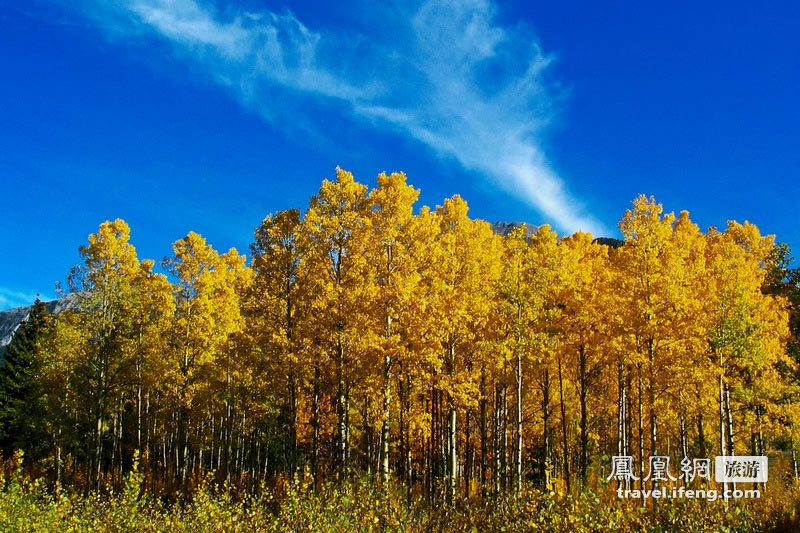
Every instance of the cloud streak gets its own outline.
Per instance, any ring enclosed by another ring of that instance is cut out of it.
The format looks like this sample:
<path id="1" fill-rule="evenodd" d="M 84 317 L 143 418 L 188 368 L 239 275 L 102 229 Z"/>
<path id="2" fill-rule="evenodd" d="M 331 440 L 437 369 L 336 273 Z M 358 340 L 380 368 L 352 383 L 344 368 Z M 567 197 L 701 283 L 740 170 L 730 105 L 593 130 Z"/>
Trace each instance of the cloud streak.
<path id="1" fill-rule="evenodd" d="M 196 0 L 127 0 L 93 11 L 94 18 L 105 31 L 121 38 L 152 34 L 173 44 L 177 53 L 197 64 L 216 82 L 233 89 L 240 101 L 272 120 L 280 111 L 275 103 L 275 91 L 301 100 L 310 98 L 342 107 L 355 119 L 368 121 L 376 127 L 393 129 L 426 145 L 435 153 L 485 177 L 501 189 L 532 206 L 564 231 L 586 230 L 600 235 L 608 230 L 590 215 L 570 193 L 548 160 L 541 143 L 556 110 L 560 92 L 546 78 L 552 58 L 542 51 L 533 33 L 525 28 L 498 25 L 494 5 L 487 0 L 429 1 L 392 21 L 391 32 L 377 31 L 374 36 L 311 30 L 290 12 L 251 11 L 200 3 Z M 301 106 L 291 112 L 302 113 Z"/>
<path id="2" fill-rule="evenodd" d="M 32 305 L 38 296 L 44 301 L 50 300 L 45 297 L 46 296 L 0 287 L 0 310 L 4 310 L 24 306 Z"/>

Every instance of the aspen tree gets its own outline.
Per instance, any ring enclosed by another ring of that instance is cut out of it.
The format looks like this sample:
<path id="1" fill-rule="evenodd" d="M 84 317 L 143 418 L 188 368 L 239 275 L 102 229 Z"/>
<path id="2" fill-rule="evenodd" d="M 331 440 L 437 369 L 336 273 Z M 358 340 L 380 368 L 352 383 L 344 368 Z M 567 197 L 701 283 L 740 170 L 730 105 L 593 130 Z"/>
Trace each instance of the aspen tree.
<path id="1" fill-rule="evenodd" d="M 104 454 L 104 437 L 108 421 L 118 404 L 118 394 L 127 377 L 124 372 L 132 355 L 125 347 L 131 331 L 133 284 L 140 267 L 135 248 L 130 243 L 130 227 L 121 219 L 102 223 L 97 232 L 90 235 L 86 246 L 81 246 L 79 250 L 85 264 L 73 269 L 69 281 L 74 294 L 79 300 L 81 326 L 89 340 L 85 347 L 81 371 L 89 398 L 92 413 L 90 478 L 95 488 L 99 488 Z"/>
<path id="2" fill-rule="evenodd" d="M 436 258 L 435 267 L 436 271 L 431 290 L 433 304 L 429 309 L 430 320 L 437 328 L 436 334 L 442 354 L 440 367 L 444 372 L 439 382 L 446 395 L 446 423 L 447 435 L 445 441 L 448 502 L 453 502 L 457 481 L 458 467 L 457 410 L 470 396 L 469 391 L 473 388 L 465 361 L 476 341 L 476 332 L 480 331 L 488 319 L 492 303 L 494 282 L 499 274 L 497 258 L 500 250 L 498 238 L 485 222 L 470 220 L 467 215 L 468 206 L 462 198 L 456 196 L 447 200 L 435 210 L 440 228 L 435 240 L 441 252 Z"/>
<path id="3" fill-rule="evenodd" d="M 618 263 L 623 269 L 623 284 L 624 304 L 621 312 L 625 315 L 626 335 L 634 353 L 637 368 L 639 413 L 642 413 L 643 383 L 647 383 L 647 411 L 649 415 L 649 455 L 658 455 L 658 404 L 661 400 L 661 391 L 658 384 L 665 378 L 667 365 L 663 360 L 665 348 L 674 338 L 674 323 L 675 277 L 680 268 L 671 247 L 672 226 L 676 217 L 672 214 L 662 215 L 663 207 L 652 198 L 642 195 L 634 200 L 632 209 L 627 210 L 619 224 L 626 241 L 620 250 Z M 639 418 L 639 449 L 640 469 L 644 467 L 643 424 L 643 413 Z"/>
<path id="4" fill-rule="evenodd" d="M 176 309 L 170 335 L 171 367 L 168 378 L 171 383 L 177 414 L 174 455 L 177 480 L 184 485 L 188 482 L 190 449 L 192 445 L 194 397 L 208 386 L 209 375 L 222 351 L 229 347 L 229 336 L 243 328 L 238 287 L 250 276 L 250 270 L 245 267 L 245 259 L 234 248 L 221 255 L 198 234 L 191 231 L 187 236 L 173 243 L 174 256 L 163 261 L 175 280 L 174 294 Z M 231 468 L 226 454 L 225 469 Z"/>
<path id="5" fill-rule="evenodd" d="M 503 321 L 505 330 L 503 343 L 505 353 L 511 356 L 514 374 L 516 407 L 515 412 L 513 482 L 515 490 L 519 491 L 522 484 L 523 457 L 524 371 L 529 365 L 535 339 L 534 327 L 537 314 L 541 312 L 544 304 L 543 295 L 534 278 L 541 273 L 534 271 L 534 261 L 533 252 L 523 225 L 516 228 L 504 238 L 504 247 L 502 275 L 498 287 L 499 314 Z"/>
<path id="6" fill-rule="evenodd" d="M 373 245 L 377 246 L 374 260 L 375 276 L 378 286 L 377 299 L 384 330 L 380 349 L 383 354 L 382 371 L 380 453 L 380 475 L 383 483 L 388 482 L 389 470 L 389 438 L 392 372 L 392 368 L 403 343 L 397 329 L 408 326 L 402 322 L 406 317 L 417 276 L 408 238 L 414 235 L 409 229 L 413 216 L 413 206 L 419 195 L 419 190 L 407 185 L 405 173 L 394 173 L 387 175 L 383 173 L 377 177 L 378 186 L 369 193 Z"/>
<path id="7" fill-rule="evenodd" d="M 541 396 L 542 430 L 542 452 L 541 463 L 545 485 L 549 487 L 554 468 L 553 442 L 551 435 L 553 430 L 552 419 L 554 405 L 551 400 L 552 379 L 556 369 L 555 364 L 560 343 L 558 325 L 563 308 L 561 301 L 561 289 L 563 285 L 562 259 L 557 234 L 547 225 L 542 225 L 532 237 L 530 242 L 533 264 L 531 271 L 533 275 L 528 281 L 530 291 L 541 301 L 536 309 L 532 326 L 534 331 L 532 353 L 532 361 L 537 374 Z M 567 450 L 563 449 L 564 466 L 568 468 Z"/>
<path id="8" fill-rule="evenodd" d="M 148 426 L 151 414 L 150 403 L 151 396 L 159 389 L 164 374 L 168 369 L 164 355 L 168 349 L 168 334 L 175 309 L 172 287 L 165 275 L 153 272 L 154 262 L 150 260 L 143 260 L 134 279 L 133 326 L 131 347 L 135 354 L 135 449 L 143 453 L 143 457 L 149 461 L 151 436 Z"/>
<path id="9" fill-rule="evenodd" d="M 294 476 L 298 455 L 298 398 L 301 387 L 308 379 L 307 372 L 308 366 L 302 358 L 302 331 L 304 316 L 305 287 L 298 273 L 302 255 L 298 242 L 298 233 L 301 223 L 299 210 L 286 210 L 266 217 L 255 231 L 255 240 L 251 247 L 254 279 L 248 300 L 248 318 L 259 349 L 271 374 L 283 376 L 286 380 L 271 380 L 269 385 L 286 390 L 286 414 L 288 421 L 288 452 L 287 463 L 290 476 Z"/>
<path id="10" fill-rule="evenodd" d="M 560 246 L 565 257 L 564 266 L 566 281 L 563 294 L 562 326 L 564 333 L 564 348 L 573 354 L 577 366 L 573 373 L 579 398 L 580 413 L 579 424 L 579 474 L 582 488 L 586 485 L 589 465 L 589 399 L 590 389 L 603 371 L 610 351 L 609 340 L 610 306 L 613 301 L 610 291 L 608 252 L 607 247 L 594 243 L 591 235 L 580 232 L 562 240 Z"/>
<path id="11" fill-rule="evenodd" d="M 310 295 L 309 320 L 318 333 L 321 345 L 329 354 L 334 367 L 337 422 L 335 465 L 340 479 L 345 479 L 348 470 L 349 440 L 349 393 L 353 377 L 352 373 L 369 342 L 368 333 L 376 329 L 369 323 L 373 317 L 368 306 L 374 299 L 375 283 L 370 271 L 369 252 L 371 225 L 366 186 L 356 182 L 350 172 L 337 168 L 335 181 L 324 181 L 317 195 L 312 198 L 302 229 L 302 242 L 307 255 L 301 265 L 302 275 L 308 279 Z"/>

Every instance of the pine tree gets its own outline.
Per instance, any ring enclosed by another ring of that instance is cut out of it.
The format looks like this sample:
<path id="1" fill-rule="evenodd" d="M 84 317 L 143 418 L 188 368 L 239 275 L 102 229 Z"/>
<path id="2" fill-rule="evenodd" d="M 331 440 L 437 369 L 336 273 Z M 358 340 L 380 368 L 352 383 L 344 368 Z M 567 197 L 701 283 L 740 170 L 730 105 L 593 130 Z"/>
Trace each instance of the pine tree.
<path id="1" fill-rule="evenodd" d="M 5 352 L 0 371 L 0 445 L 4 457 L 8 457 L 16 450 L 25 450 L 29 455 L 37 451 L 44 439 L 40 438 L 41 400 L 40 390 L 36 381 L 37 367 L 37 344 L 45 325 L 47 311 L 44 303 L 37 299 L 31 309 L 27 318 L 19 327 Z"/>

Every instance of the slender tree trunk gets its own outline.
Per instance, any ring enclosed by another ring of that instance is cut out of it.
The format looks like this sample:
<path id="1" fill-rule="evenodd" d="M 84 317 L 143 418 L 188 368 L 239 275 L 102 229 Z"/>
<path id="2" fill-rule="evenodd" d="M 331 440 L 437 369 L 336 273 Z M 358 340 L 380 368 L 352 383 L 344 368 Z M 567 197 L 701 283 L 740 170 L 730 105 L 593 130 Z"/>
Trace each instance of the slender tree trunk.
<path id="1" fill-rule="evenodd" d="M 93 473 L 94 477 L 93 481 L 95 490 L 99 490 L 100 486 L 101 467 L 102 459 L 102 453 L 103 447 L 102 438 L 103 420 L 102 407 L 98 407 L 98 412 L 96 418 L 94 461 L 94 471 Z"/>
<path id="2" fill-rule="evenodd" d="M 148 467 L 151 460 L 150 456 L 152 444 L 152 435 L 155 431 L 155 421 L 151 415 L 150 408 L 150 392 L 148 391 L 145 397 L 145 444 L 144 453 L 147 457 Z"/>
<path id="3" fill-rule="evenodd" d="M 657 414 L 655 406 L 655 393 L 656 389 L 655 374 L 655 357 L 654 342 L 652 338 L 648 340 L 648 357 L 649 361 L 648 368 L 649 373 L 648 380 L 648 405 L 650 413 L 650 457 L 658 455 L 657 446 Z M 652 479 L 651 484 L 653 490 L 655 491 L 658 485 L 657 479 Z M 657 501 L 654 497 L 653 502 L 653 508 L 655 509 L 657 505 Z"/>
<path id="4" fill-rule="evenodd" d="M 405 450 L 404 454 L 405 462 L 404 470 L 406 478 L 406 497 L 407 505 L 410 506 L 412 498 L 412 484 L 413 480 L 412 475 L 412 450 L 410 442 L 410 424 L 406 423 L 404 427 L 404 434 Z M 411 380 L 410 375 L 406 372 L 406 385 L 404 401 L 402 403 L 407 413 L 410 410 L 411 394 Z"/>
<path id="5" fill-rule="evenodd" d="M 320 377 L 320 368 L 317 363 L 314 368 L 314 376 L 312 398 L 312 428 L 313 432 L 312 439 L 312 468 L 314 483 L 314 489 L 315 493 L 319 493 L 320 483 L 319 452 L 320 420 L 319 422 L 319 399 L 320 389 L 319 385 Z"/>
<path id="6" fill-rule="evenodd" d="M 169 467 L 169 453 L 167 447 L 167 438 L 168 434 L 165 426 L 164 428 L 163 436 L 161 440 L 162 464 L 163 464 L 162 471 L 162 480 L 164 484 L 166 484 L 168 475 Z"/>
<path id="7" fill-rule="evenodd" d="M 381 437 L 380 461 L 381 465 L 381 481 L 386 485 L 385 490 L 389 491 L 387 485 L 389 473 L 389 424 L 391 395 L 391 390 L 390 385 L 392 361 L 390 353 L 384 354 L 383 377 L 383 395 Z M 386 317 L 385 336 L 388 340 L 391 336 L 392 318 L 388 314 Z M 388 261 L 391 261 L 391 247 L 388 247 Z"/>
<path id="8" fill-rule="evenodd" d="M 588 388 L 587 363 L 587 356 L 584 344 L 579 347 L 578 359 L 579 357 L 579 380 L 580 422 L 580 475 L 581 489 L 586 486 L 588 471 L 588 424 L 587 401 Z"/>
<path id="9" fill-rule="evenodd" d="M 61 457 L 62 453 L 61 440 L 61 431 L 60 427 L 55 434 L 53 440 L 55 444 L 54 463 L 56 482 L 57 486 L 60 487 L 62 482 L 62 462 Z"/>
<path id="10" fill-rule="evenodd" d="M 118 410 L 119 414 L 119 420 L 117 440 L 118 444 L 118 479 L 120 483 L 122 482 L 123 470 L 123 438 L 124 406 L 122 397 L 120 397 Z"/>
<path id="11" fill-rule="evenodd" d="M 719 419 L 719 434 L 720 454 L 724 457 L 728 455 L 726 443 L 727 443 L 726 435 L 725 410 L 725 404 L 724 393 L 725 389 L 724 376 L 724 370 L 721 352 L 719 356 L 720 371 L 718 379 L 718 387 Z M 723 495 L 728 487 L 727 483 L 723 481 Z M 725 498 L 726 504 L 727 502 L 727 498 Z"/>
<path id="12" fill-rule="evenodd" d="M 730 389 L 727 383 L 724 384 L 725 402 L 725 407 L 727 428 L 728 450 L 731 456 L 735 455 L 735 445 L 733 434 L 733 423 L 732 412 L 730 402 Z"/>
<path id="13" fill-rule="evenodd" d="M 399 377 L 397 382 L 399 406 L 398 419 L 399 450 L 400 460 L 398 464 L 401 476 L 405 479 L 407 473 L 406 470 L 407 465 L 405 463 L 407 441 L 405 436 L 406 418 L 406 396 L 404 388 L 403 378 Z"/>
<path id="14" fill-rule="evenodd" d="M 364 449 L 364 470 L 369 477 L 372 473 L 372 442 L 371 427 L 369 421 L 369 398 L 367 394 L 364 395 L 363 412 L 363 437 L 364 441 L 363 445 Z"/>
<path id="15" fill-rule="evenodd" d="M 344 420 L 345 420 L 344 443 L 344 470 L 345 476 L 349 476 L 350 472 L 350 452 L 351 454 L 350 444 L 350 384 L 349 380 L 345 380 L 345 400 L 344 398 L 345 413 Z"/>
<path id="16" fill-rule="evenodd" d="M 625 418 L 624 422 L 625 430 L 625 438 L 624 442 L 625 446 L 625 451 L 624 455 L 630 456 L 633 455 L 634 430 L 633 425 L 633 400 L 632 396 L 633 386 L 633 376 L 629 366 L 626 366 L 624 374 L 625 384 Z"/>
<path id="17" fill-rule="evenodd" d="M 337 408 L 338 427 L 337 436 L 337 451 L 335 459 L 335 466 L 338 470 L 338 477 L 340 481 L 344 480 L 345 474 L 347 447 L 347 437 L 345 395 L 344 370 L 343 368 L 344 362 L 344 352 L 342 343 L 340 338 L 337 344 L 336 352 L 337 370 L 337 400 L 336 404 Z"/>
<path id="18" fill-rule="evenodd" d="M 624 378 L 624 366 L 621 357 L 617 364 L 618 384 L 618 404 L 617 451 L 618 456 L 627 456 L 627 445 L 626 438 L 627 434 L 626 425 L 627 417 L 626 410 L 627 404 L 625 379 Z M 618 480 L 618 486 L 629 490 L 629 478 L 622 480 Z"/>
<path id="19" fill-rule="evenodd" d="M 683 412 L 681 412 L 679 416 L 679 438 L 681 454 L 681 458 L 689 456 L 688 445 L 688 440 L 687 429 L 685 419 Z"/>
<path id="20" fill-rule="evenodd" d="M 512 454 L 509 453 L 508 438 L 508 385 L 503 385 L 503 490 L 509 490 L 511 487 L 511 468 Z"/>
<path id="21" fill-rule="evenodd" d="M 458 467 L 457 444 L 457 413 L 455 399 L 451 392 L 449 396 L 449 412 L 448 443 L 449 461 L 448 468 L 449 472 L 448 493 L 448 503 L 452 504 L 454 500 L 457 481 Z M 455 344 L 452 340 L 449 344 L 448 350 L 449 370 L 451 377 L 455 375 Z"/>
<path id="22" fill-rule="evenodd" d="M 433 398 L 435 416 L 433 419 L 434 427 L 433 431 L 434 439 L 432 447 L 432 462 L 434 486 L 434 490 L 433 497 L 435 502 L 438 495 L 439 485 L 439 480 L 443 477 L 444 459 L 442 442 L 443 438 L 441 404 L 441 397 L 442 393 L 437 387 L 434 391 L 434 400 Z"/>
<path id="23" fill-rule="evenodd" d="M 136 410 L 136 446 L 138 450 L 142 451 L 142 406 L 143 394 L 141 382 L 141 362 L 137 360 L 137 372 L 138 376 Z"/>
<path id="24" fill-rule="evenodd" d="M 112 435 L 111 458 L 111 480 L 112 486 L 115 486 L 117 479 L 117 456 L 121 454 L 119 437 L 118 439 L 120 422 L 118 409 L 115 409 L 112 418 Z"/>
<path id="25" fill-rule="evenodd" d="M 570 475 L 568 453 L 568 440 L 567 429 L 566 412 L 564 400 L 564 393 L 561 355 L 559 354 L 557 358 L 558 369 L 559 391 L 563 443 L 563 459 L 564 477 L 566 484 L 567 492 L 571 492 Z"/>
<path id="26" fill-rule="evenodd" d="M 762 416 L 763 408 L 759 405 L 757 408 L 757 435 L 758 453 L 755 455 L 767 455 L 767 452 L 765 448 L 762 423 Z M 762 488 L 766 490 L 766 483 L 761 483 Z M 758 485 L 754 485 L 755 488 Z"/>
<path id="27" fill-rule="evenodd" d="M 517 350 L 516 363 L 516 422 L 514 474 L 514 485 L 517 492 L 521 491 L 522 483 L 523 437 L 523 396 L 522 398 L 523 384 L 522 363 L 520 354 Z"/>
<path id="28" fill-rule="evenodd" d="M 493 476 L 494 493 L 496 498 L 500 494 L 501 482 L 501 453 L 500 449 L 501 439 L 500 433 L 501 429 L 501 414 L 502 392 L 500 384 L 495 384 L 495 390 L 493 412 L 493 457 L 494 467 L 492 472 Z"/>
<path id="29" fill-rule="evenodd" d="M 297 387 L 295 374 L 291 371 L 288 376 L 288 399 L 289 433 L 289 455 L 288 460 L 289 478 L 293 480 L 296 472 L 298 440 L 297 439 Z"/>
<path id="30" fill-rule="evenodd" d="M 640 490 L 644 490 L 644 435 L 643 414 L 642 365 L 641 363 L 637 363 L 637 367 L 638 373 L 637 377 L 638 381 L 638 430 L 639 452 Z"/>
<path id="31" fill-rule="evenodd" d="M 793 472 L 795 478 L 798 478 L 800 471 L 799 473 L 798 463 L 795 444 L 794 433 L 794 424 L 790 422 L 790 442 L 792 462 Z"/>
<path id="32" fill-rule="evenodd" d="M 429 505 L 433 505 L 434 501 L 434 487 L 435 461 L 434 454 L 435 450 L 437 417 L 436 408 L 436 389 L 432 387 L 430 394 L 430 419 L 431 431 L 428 440 L 426 459 L 426 466 L 425 470 L 426 474 L 428 494 L 428 501 Z"/>
<path id="33" fill-rule="evenodd" d="M 508 443 L 508 401 L 507 397 L 508 391 L 508 386 L 504 384 L 503 389 L 502 400 L 501 421 L 502 425 L 501 434 L 502 441 L 501 446 L 501 452 L 502 464 L 501 468 L 502 476 L 502 488 L 505 492 L 509 487 L 509 466 Z"/>
<path id="34" fill-rule="evenodd" d="M 471 475 L 472 463 L 471 430 L 471 409 L 467 407 L 465 418 L 465 443 L 464 478 L 465 493 L 469 498 L 470 492 Z"/>
<path id="35" fill-rule="evenodd" d="M 225 419 L 224 458 L 225 479 L 229 482 L 231 480 L 233 444 L 233 406 L 230 397 L 230 393 L 226 394 L 225 407 Z M 230 388 L 230 374 L 226 372 L 226 383 L 225 388 L 228 392 Z"/>
<path id="36" fill-rule="evenodd" d="M 486 495 L 486 478 L 487 456 L 487 413 L 486 382 L 485 367 L 481 367 L 481 386 L 480 401 L 480 433 L 481 445 L 480 468 L 480 475 L 481 493 L 484 498 Z"/>
<path id="37" fill-rule="evenodd" d="M 545 488 L 549 488 L 550 484 L 551 469 L 550 465 L 551 459 L 550 424 L 550 383 L 549 370 L 545 368 L 542 379 L 542 406 L 543 428 L 543 452 L 542 465 Z"/>

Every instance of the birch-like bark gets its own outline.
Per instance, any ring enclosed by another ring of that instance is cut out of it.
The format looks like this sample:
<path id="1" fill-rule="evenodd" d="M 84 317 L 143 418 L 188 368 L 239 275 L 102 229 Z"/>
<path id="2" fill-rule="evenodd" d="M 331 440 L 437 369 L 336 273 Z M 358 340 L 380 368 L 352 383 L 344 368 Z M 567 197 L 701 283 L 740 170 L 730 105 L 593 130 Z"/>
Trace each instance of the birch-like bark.
<path id="1" fill-rule="evenodd" d="M 516 359 L 516 424 L 515 447 L 514 474 L 514 486 L 517 493 L 521 490 L 522 482 L 523 433 L 523 399 L 522 395 L 523 387 L 522 363 L 520 354 L 518 348 Z"/>
<path id="2" fill-rule="evenodd" d="M 569 463 L 568 456 L 568 440 L 567 429 L 566 412 L 564 400 L 563 373 L 562 372 L 562 361 L 560 352 L 557 358 L 558 371 L 559 391 L 562 430 L 563 446 L 563 461 L 564 477 L 566 484 L 567 492 L 570 492 L 571 488 Z"/>

